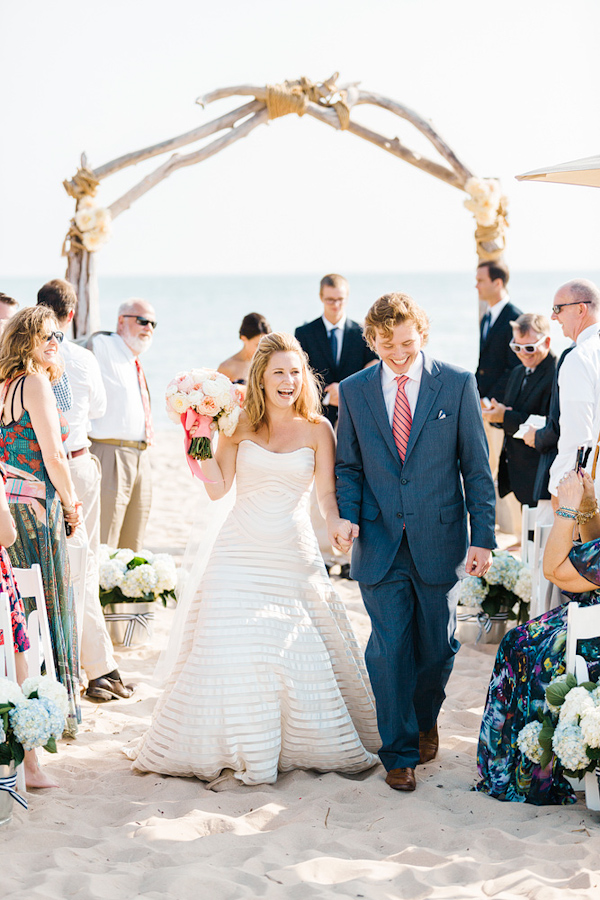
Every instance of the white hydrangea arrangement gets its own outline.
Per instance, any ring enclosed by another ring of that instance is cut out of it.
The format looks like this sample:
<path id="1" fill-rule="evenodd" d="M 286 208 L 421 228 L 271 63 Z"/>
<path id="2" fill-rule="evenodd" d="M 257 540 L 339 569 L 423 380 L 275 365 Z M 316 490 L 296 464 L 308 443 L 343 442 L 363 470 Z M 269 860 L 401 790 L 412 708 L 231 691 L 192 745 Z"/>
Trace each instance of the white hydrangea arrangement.
<path id="1" fill-rule="evenodd" d="M 532 588 L 531 573 L 528 567 L 507 551 L 493 550 L 492 555 L 492 564 L 485 577 L 468 576 L 461 580 L 458 603 L 462 606 L 475 607 L 477 612 L 482 611 L 491 617 L 498 615 L 501 608 L 507 611 L 509 619 L 516 619 L 520 622 L 527 621 Z"/>
<path id="2" fill-rule="evenodd" d="M 177 572 L 173 558 L 168 554 L 156 554 L 144 549 L 137 554 L 129 549 L 116 549 L 101 544 L 99 558 L 99 587 L 100 601 L 102 605 L 125 602 L 150 602 L 160 598 L 165 606 L 169 598 L 175 599 L 175 589 L 177 581 Z"/>
<path id="3" fill-rule="evenodd" d="M 56 740 L 61 737 L 65 728 L 68 705 L 67 692 L 63 685 L 46 676 L 36 676 L 25 680 L 21 686 L 5 677 L 0 677 L 0 765 L 8 765 L 12 760 L 17 766 L 23 761 L 25 751 L 40 747 L 52 753 L 56 753 Z"/>
<path id="4" fill-rule="evenodd" d="M 582 778 L 586 772 L 595 770 L 600 760 L 600 688 L 591 681 L 578 685 L 574 675 L 568 674 L 556 677 L 546 688 L 546 714 L 540 714 L 540 720 L 529 723 L 520 731 L 517 741 L 520 750 L 528 758 L 545 768 L 550 762 L 554 754 L 568 776 Z"/>

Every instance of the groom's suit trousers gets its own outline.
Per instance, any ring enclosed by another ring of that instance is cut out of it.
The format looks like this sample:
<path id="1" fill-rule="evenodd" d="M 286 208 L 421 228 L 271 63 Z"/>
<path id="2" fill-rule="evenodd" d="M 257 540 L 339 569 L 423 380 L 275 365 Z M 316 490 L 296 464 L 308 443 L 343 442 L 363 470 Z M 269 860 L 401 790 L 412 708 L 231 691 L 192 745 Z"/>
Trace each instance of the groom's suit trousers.
<path id="1" fill-rule="evenodd" d="M 454 583 L 434 585 L 424 583 L 416 571 L 405 535 L 390 569 L 381 581 L 373 585 L 360 583 L 363 600 L 372 623 L 372 633 L 366 649 L 365 659 L 376 700 L 378 724 L 382 745 L 378 754 L 387 770 L 403 767 L 415 767 L 419 761 L 419 731 L 428 731 L 435 723 L 445 696 L 445 687 L 452 670 L 454 656 L 460 645 L 453 637 L 455 625 L 455 609 L 450 609 L 448 594 Z"/>

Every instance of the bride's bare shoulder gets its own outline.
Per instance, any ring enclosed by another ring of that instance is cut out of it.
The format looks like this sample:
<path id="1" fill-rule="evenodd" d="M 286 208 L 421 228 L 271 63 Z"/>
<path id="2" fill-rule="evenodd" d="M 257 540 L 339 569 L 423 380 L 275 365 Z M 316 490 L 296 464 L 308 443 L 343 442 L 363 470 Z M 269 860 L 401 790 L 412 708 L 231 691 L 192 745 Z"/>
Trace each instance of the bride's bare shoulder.
<path id="1" fill-rule="evenodd" d="M 254 433 L 253 429 L 246 411 L 242 409 L 235 432 L 234 431 L 233 440 L 235 443 L 239 443 L 247 438 Z"/>

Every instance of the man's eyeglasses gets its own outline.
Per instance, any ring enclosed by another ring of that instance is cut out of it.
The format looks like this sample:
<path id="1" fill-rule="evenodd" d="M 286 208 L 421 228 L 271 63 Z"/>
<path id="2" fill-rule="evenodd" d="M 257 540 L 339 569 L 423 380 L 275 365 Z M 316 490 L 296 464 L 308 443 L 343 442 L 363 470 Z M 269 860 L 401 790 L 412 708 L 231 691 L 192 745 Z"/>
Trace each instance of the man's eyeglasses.
<path id="1" fill-rule="evenodd" d="M 572 302 L 554 305 L 552 307 L 552 312 L 556 315 L 558 315 L 562 309 L 562 308 L 573 305 L 578 305 L 581 303 L 586 305 L 591 303 L 591 301 L 574 301 Z"/>
<path id="2" fill-rule="evenodd" d="M 509 346 L 512 351 L 516 353 L 523 352 L 529 354 L 533 354 L 537 349 L 540 345 L 546 341 L 545 335 L 533 344 L 519 344 L 515 342 L 510 342 Z"/>
<path id="3" fill-rule="evenodd" d="M 48 335 L 43 338 L 44 343 L 50 343 L 54 338 L 58 344 L 62 343 L 64 337 L 64 333 L 60 331 L 53 331 Z"/>
<path id="4" fill-rule="evenodd" d="M 154 331 L 157 326 L 157 321 L 146 318 L 141 316 L 137 316 L 132 314 L 125 314 L 121 317 L 128 318 L 134 318 L 137 324 L 141 326 L 145 326 L 150 325 Z"/>

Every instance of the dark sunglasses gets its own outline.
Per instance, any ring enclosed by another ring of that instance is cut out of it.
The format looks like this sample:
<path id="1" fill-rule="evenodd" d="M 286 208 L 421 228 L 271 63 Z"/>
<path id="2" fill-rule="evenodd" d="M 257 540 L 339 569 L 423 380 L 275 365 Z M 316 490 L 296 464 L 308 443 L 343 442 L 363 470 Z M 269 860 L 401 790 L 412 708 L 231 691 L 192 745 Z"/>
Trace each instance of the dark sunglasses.
<path id="1" fill-rule="evenodd" d="M 562 308 L 573 305 L 578 305 L 581 303 L 586 305 L 591 303 L 591 301 L 576 301 L 572 302 L 554 305 L 552 307 L 552 312 L 556 315 L 558 315 L 562 309 Z"/>
<path id="2" fill-rule="evenodd" d="M 53 331 L 48 335 L 43 338 L 44 343 L 50 343 L 54 338 L 58 344 L 62 343 L 64 337 L 64 333 L 60 331 Z"/>
<path id="3" fill-rule="evenodd" d="M 134 318 L 137 324 L 141 326 L 145 326 L 150 325 L 154 331 L 157 326 L 157 321 L 146 318 L 141 316 L 137 316 L 130 314 L 124 314 L 123 317 L 126 318 Z"/>

